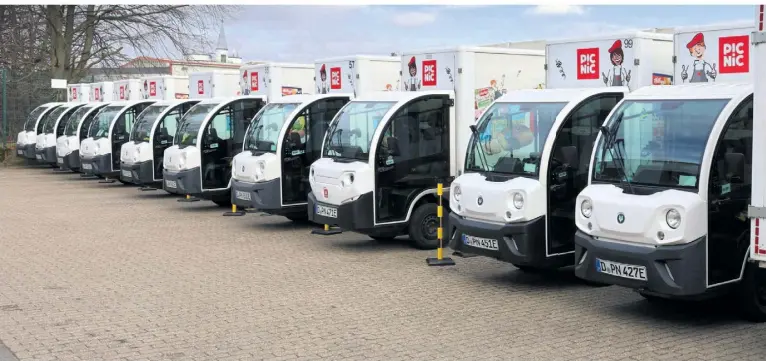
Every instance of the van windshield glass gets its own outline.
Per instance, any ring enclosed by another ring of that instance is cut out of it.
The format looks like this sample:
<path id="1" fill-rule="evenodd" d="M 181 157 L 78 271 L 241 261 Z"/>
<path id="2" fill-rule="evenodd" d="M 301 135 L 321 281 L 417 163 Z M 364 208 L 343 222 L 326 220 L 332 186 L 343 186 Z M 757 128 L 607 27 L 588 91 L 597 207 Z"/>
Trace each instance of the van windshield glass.
<path id="1" fill-rule="evenodd" d="M 60 106 L 52 111 L 46 116 L 44 120 L 45 122 L 43 128 L 43 133 L 46 134 L 53 133 L 55 125 L 56 125 L 56 121 L 63 112 L 69 109 L 68 107 Z"/>
<path id="2" fill-rule="evenodd" d="M 125 107 L 121 106 L 107 106 L 100 111 L 96 116 L 94 120 L 90 125 L 88 133 L 88 137 L 93 137 L 91 138 L 97 139 L 109 136 L 109 129 L 112 122 L 115 118 L 118 113 Z"/>
<path id="3" fill-rule="evenodd" d="M 150 137 L 152 127 L 159 116 L 168 106 L 166 105 L 151 105 L 142 112 L 137 118 L 129 139 L 132 141 L 141 142 L 148 142 Z"/>
<path id="4" fill-rule="evenodd" d="M 370 101 L 352 101 L 345 106 L 336 116 L 328 130 L 323 149 L 323 156 L 333 158 L 347 158 L 359 160 L 366 162 L 369 160 L 370 145 L 376 129 L 383 117 L 396 102 Z"/>
<path id="5" fill-rule="evenodd" d="M 729 99 L 693 99 L 691 100 L 627 100 L 613 113 L 607 123 L 608 133 L 613 134 L 611 142 L 607 142 L 603 133 L 595 150 L 595 160 L 593 170 L 593 181 L 620 183 L 626 180 L 632 184 L 695 189 L 698 185 L 698 181 L 703 154 L 712 128 Z"/>
<path id="6" fill-rule="evenodd" d="M 540 155 L 543 149 L 548 135 L 557 116 L 568 102 L 534 103 L 509 103 L 503 102 L 494 104 L 479 118 L 477 130 L 478 136 L 474 135 L 471 140 L 467 159 L 466 170 L 471 171 L 526 175 L 536 175 L 539 168 Z"/>
<path id="7" fill-rule="evenodd" d="M 301 104 L 298 103 L 272 103 L 265 106 L 261 111 L 257 113 L 246 135 L 244 150 L 254 151 L 275 152 L 281 129 L 289 114 Z"/>
<path id="8" fill-rule="evenodd" d="M 92 106 L 87 106 L 87 105 L 77 109 L 69 118 L 66 125 L 65 130 L 65 135 L 70 136 L 75 136 L 77 131 L 77 127 L 82 119 L 89 110 L 93 108 Z"/>
<path id="9" fill-rule="evenodd" d="M 35 124 L 41 113 L 42 114 L 45 110 L 49 109 L 46 107 L 39 107 L 35 109 L 29 114 L 24 126 L 24 130 L 28 132 L 35 131 Z"/>
<path id="10" fill-rule="evenodd" d="M 219 103 L 207 103 L 203 104 L 198 104 L 191 108 L 182 118 L 179 122 L 179 127 L 175 139 L 176 144 L 180 145 L 191 146 L 196 145 L 198 133 L 201 126 L 208 113 L 219 105 Z"/>

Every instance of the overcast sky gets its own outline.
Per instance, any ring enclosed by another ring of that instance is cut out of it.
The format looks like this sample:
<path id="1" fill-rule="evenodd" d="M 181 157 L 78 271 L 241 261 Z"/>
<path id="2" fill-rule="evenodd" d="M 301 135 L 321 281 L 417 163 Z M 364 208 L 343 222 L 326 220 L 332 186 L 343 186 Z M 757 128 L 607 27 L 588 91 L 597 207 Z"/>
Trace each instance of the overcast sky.
<path id="1" fill-rule="evenodd" d="M 359 54 L 387 54 L 393 51 L 404 51 L 443 46 L 482 45 L 512 41 L 569 38 L 604 33 L 611 33 L 640 28 L 704 25 L 718 23 L 753 21 L 754 6 L 573 6 L 569 5 L 539 6 L 352 6 L 263 6 L 249 5 L 225 26 L 229 48 L 235 48 L 245 60 L 304 62 L 310 63 L 319 58 Z M 211 41 L 215 42 L 218 34 L 211 34 Z"/>

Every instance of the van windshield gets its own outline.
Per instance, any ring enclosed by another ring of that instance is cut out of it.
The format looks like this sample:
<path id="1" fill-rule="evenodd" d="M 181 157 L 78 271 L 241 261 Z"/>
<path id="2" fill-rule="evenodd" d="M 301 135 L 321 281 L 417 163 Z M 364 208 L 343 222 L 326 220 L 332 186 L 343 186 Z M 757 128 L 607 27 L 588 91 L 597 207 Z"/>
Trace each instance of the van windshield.
<path id="1" fill-rule="evenodd" d="M 151 105 L 142 112 L 137 118 L 129 139 L 132 141 L 141 142 L 147 142 L 149 141 L 152 128 L 159 115 L 169 106 L 165 105 Z"/>
<path id="2" fill-rule="evenodd" d="M 719 115 L 730 99 L 693 99 L 689 100 L 627 100 L 612 115 L 607 123 L 608 133 L 613 134 L 613 140 L 607 143 L 602 135 L 596 148 L 593 175 L 593 181 L 616 183 L 627 181 L 632 184 L 695 189 L 698 185 L 702 159 L 711 130 Z"/>
<path id="3" fill-rule="evenodd" d="M 365 162 L 369 160 L 370 145 L 376 129 L 383 117 L 396 102 L 374 101 L 352 101 L 345 106 L 336 116 L 329 128 L 323 149 L 323 156 L 333 158 L 346 158 L 360 160 Z"/>
<path id="4" fill-rule="evenodd" d="M 474 135 L 471 140 L 466 165 L 466 171 L 491 172 L 524 175 L 537 175 L 539 168 L 540 156 L 544 148 L 545 142 L 556 118 L 568 102 L 534 103 L 509 103 L 503 102 L 493 104 L 482 116 L 477 123 L 478 138 Z"/>
<path id="5" fill-rule="evenodd" d="M 29 114 L 24 126 L 24 130 L 28 132 L 35 131 L 35 124 L 40 115 L 46 110 L 49 108 L 47 107 L 39 107 L 35 109 Z"/>
<path id="6" fill-rule="evenodd" d="M 72 136 L 76 135 L 78 125 L 83 117 L 87 114 L 89 110 L 93 108 L 93 106 L 87 106 L 87 105 L 79 108 L 70 116 L 68 121 L 67 121 L 64 134 L 68 136 Z"/>
<path id="7" fill-rule="evenodd" d="M 46 115 L 44 119 L 44 124 L 42 129 L 44 134 L 53 133 L 56 123 L 56 121 L 63 112 L 69 109 L 68 107 L 60 106 L 55 109 Z"/>
<path id="8" fill-rule="evenodd" d="M 191 108 L 182 118 L 179 123 L 179 127 L 175 139 L 176 144 L 188 146 L 196 145 L 198 133 L 207 114 L 213 109 L 219 105 L 219 103 L 206 103 L 204 104 L 198 104 Z"/>
<path id="9" fill-rule="evenodd" d="M 287 116 L 296 108 L 301 104 L 297 103 L 272 103 L 265 106 L 255 117 L 246 135 L 244 149 L 253 151 L 276 152 L 277 143 L 281 129 L 286 120 Z"/>
<path id="10" fill-rule="evenodd" d="M 116 117 L 119 112 L 125 107 L 121 106 L 107 106 L 100 111 L 96 116 L 94 120 L 90 125 L 88 133 L 88 137 L 93 137 L 91 138 L 97 139 L 109 136 L 109 129 L 112 122 Z"/>

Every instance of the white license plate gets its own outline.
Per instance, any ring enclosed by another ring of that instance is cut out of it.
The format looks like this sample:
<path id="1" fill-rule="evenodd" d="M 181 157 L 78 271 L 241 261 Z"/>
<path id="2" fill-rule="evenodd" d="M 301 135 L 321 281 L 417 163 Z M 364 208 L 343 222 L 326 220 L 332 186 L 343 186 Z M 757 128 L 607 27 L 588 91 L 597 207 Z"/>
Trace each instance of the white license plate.
<path id="1" fill-rule="evenodd" d="M 131 177 L 132 175 L 130 170 L 122 170 L 121 172 L 123 176 L 127 177 Z"/>
<path id="2" fill-rule="evenodd" d="M 176 181 L 169 180 L 165 180 L 165 185 L 169 188 L 177 188 L 177 186 Z"/>
<path id="3" fill-rule="evenodd" d="M 23 154 L 23 150 L 19 149 L 18 151 L 17 149 L 17 154 Z"/>
<path id="4" fill-rule="evenodd" d="M 36 158 L 38 159 L 42 159 L 42 155 L 38 154 L 36 154 Z"/>
<path id="5" fill-rule="evenodd" d="M 57 160 L 58 163 L 62 164 L 64 163 L 64 159 L 62 157 L 58 157 Z"/>
<path id="6" fill-rule="evenodd" d="M 90 169 L 88 170 L 92 169 L 92 168 L 91 164 L 83 163 L 82 166 L 83 169 Z"/>
<path id="7" fill-rule="evenodd" d="M 235 191 L 235 197 L 238 199 L 249 201 L 251 201 L 251 195 L 249 192 L 239 191 Z"/>
<path id="8" fill-rule="evenodd" d="M 327 217 L 332 218 L 337 218 L 337 208 L 324 206 L 322 205 L 316 205 L 315 209 L 315 213 L 318 215 Z"/>
<path id="9" fill-rule="evenodd" d="M 495 239 L 491 239 L 472 236 L 463 234 L 462 236 L 464 244 L 471 247 L 479 248 L 496 251 L 499 250 L 498 241 Z"/>
<path id="10" fill-rule="evenodd" d="M 645 281 L 647 280 L 646 271 L 646 267 L 619 263 L 598 259 L 595 260 L 596 271 L 614 276 L 625 278 Z"/>

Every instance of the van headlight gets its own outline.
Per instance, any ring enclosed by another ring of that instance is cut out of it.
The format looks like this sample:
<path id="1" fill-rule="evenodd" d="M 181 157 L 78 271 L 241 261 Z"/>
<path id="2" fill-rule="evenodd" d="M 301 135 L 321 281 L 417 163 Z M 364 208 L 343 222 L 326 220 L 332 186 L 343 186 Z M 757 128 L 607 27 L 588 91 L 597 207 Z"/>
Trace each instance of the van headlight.
<path id="1" fill-rule="evenodd" d="M 671 209 L 667 211 L 666 216 L 666 222 L 669 227 L 673 229 L 677 229 L 680 225 L 681 221 L 681 216 L 679 211 L 675 209 Z"/>
<path id="2" fill-rule="evenodd" d="M 459 202 L 461 198 L 462 192 L 460 185 L 456 185 L 453 187 L 453 191 L 452 191 L 454 199 Z"/>
<path id="3" fill-rule="evenodd" d="M 590 218 L 590 217 L 592 213 L 592 204 L 590 200 L 586 199 L 581 202 L 581 208 L 580 206 L 581 214 L 586 218 Z"/>
<path id="4" fill-rule="evenodd" d="M 353 173 L 347 173 L 343 175 L 342 180 L 342 186 L 345 187 L 350 187 L 354 182 L 355 178 Z"/>
<path id="5" fill-rule="evenodd" d="M 265 178 L 265 162 L 261 161 L 260 161 L 256 163 L 255 176 L 256 180 Z"/>
<path id="6" fill-rule="evenodd" d="M 522 194 L 517 192 L 513 194 L 513 204 L 516 209 L 520 209 L 523 207 L 524 203 L 524 199 Z"/>

